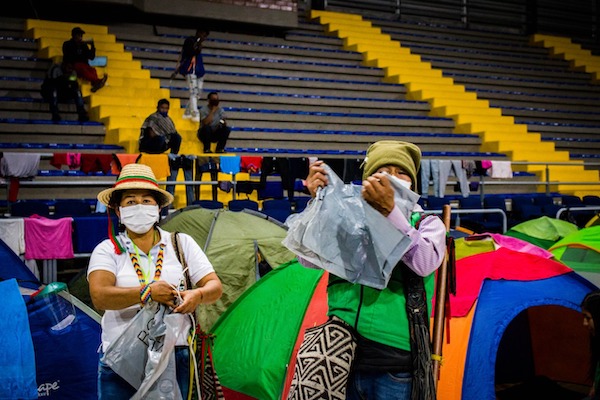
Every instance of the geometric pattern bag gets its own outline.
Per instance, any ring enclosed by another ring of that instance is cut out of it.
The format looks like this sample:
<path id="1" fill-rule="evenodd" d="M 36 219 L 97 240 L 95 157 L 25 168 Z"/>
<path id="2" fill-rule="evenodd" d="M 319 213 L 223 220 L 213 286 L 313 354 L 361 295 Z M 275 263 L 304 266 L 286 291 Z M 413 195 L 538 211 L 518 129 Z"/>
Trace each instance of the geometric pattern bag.
<path id="1" fill-rule="evenodd" d="M 194 350 L 195 360 L 191 360 L 192 364 L 195 368 L 190 368 L 190 387 L 188 399 L 217 400 L 225 400 L 222 386 L 215 370 L 212 351 L 214 336 L 202 330 L 199 323 L 196 323 L 196 330 L 192 336 L 192 349 Z M 185 271 L 186 284 L 186 288 L 193 288 L 187 268 L 187 264 L 181 247 L 178 240 L 178 232 L 172 232 L 172 238 L 173 246 L 176 252 L 177 257 L 182 266 Z M 197 370 L 199 376 L 195 376 Z"/>
<path id="2" fill-rule="evenodd" d="M 313 400 L 317 399 L 340 400 L 345 400 L 348 380 L 356 350 L 357 341 L 352 327 L 337 317 L 333 316 L 324 324 L 311 328 L 306 329 L 303 341 L 296 356 L 296 362 L 290 390 L 287 400 Z"/>

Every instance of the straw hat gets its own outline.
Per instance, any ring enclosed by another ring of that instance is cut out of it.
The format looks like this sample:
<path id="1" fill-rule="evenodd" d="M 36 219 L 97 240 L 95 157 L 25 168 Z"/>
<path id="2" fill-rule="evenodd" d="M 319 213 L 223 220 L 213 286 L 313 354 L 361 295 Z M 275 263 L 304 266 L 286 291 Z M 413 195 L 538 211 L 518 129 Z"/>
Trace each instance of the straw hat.
<path id="1" fill-rule="evenodd" d="M 114 191 L 121 191 L 129 189 L 144 189 L 153 191 L 158 194 L 159 207 L 162 208 L 172 203 L 175 198 L 170 193 L 162 189 L 160 189 L 152 169 L 148 166 L 143 164 L 132 163 L 124 166 L 116 182 L 113 187 L 102 191 L 98 194 L 97 199 L 106 206 L 108 206 Z"/>

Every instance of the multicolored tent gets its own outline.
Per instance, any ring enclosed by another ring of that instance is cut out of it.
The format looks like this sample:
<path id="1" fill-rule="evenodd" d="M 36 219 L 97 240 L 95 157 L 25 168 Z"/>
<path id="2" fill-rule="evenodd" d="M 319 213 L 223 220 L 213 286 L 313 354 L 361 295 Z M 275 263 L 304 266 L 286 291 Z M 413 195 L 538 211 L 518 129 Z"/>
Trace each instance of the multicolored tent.
<path id="1" fill-rule="evenodd" d="M 556 258 L 571 268 L 597 286 L 600 287 L 600 225 L 584 228 L 571 234 L 556 243 L 549 249 Z"/>
<path id="2" fill-rule="evenodd" d="M 513 250 L 507 247 L 498 247 L 491 239 L 479 240 L 458 239 L 456 243 L 457 265 L 457 296 L 451 296 L 451 317 L 448 333 L 450 342 L 443 345 L 443 360 L 438 387 L 438 400 L 471 400 L 506 398 L 501 396 L 501 388 L 513 388 L 531 381 L 538 376 L 548 377 L 552 382 L 566 382 L 584 385 L 587 371 L 588 346 L 588 335 L 581 323 L 579 305 L 584 296 L 595 287 L 563 264 L 551 259 Z"/>

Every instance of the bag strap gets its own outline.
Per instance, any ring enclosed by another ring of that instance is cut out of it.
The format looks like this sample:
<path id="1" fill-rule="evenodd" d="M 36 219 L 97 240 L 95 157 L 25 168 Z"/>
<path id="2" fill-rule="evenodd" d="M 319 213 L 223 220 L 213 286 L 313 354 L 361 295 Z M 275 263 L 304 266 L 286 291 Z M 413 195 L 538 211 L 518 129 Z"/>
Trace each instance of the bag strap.
<path id="1" fill-rule="evenodd" d="M 184 253 L 179 240 L 179 233 L 180 232 L 176 231 L 171 233 L 171 238 L 174 249 L 176 253 L 177 258 L 183 268 L 184 274 L 186 281 L 186 289 L 191 289 L 193 287 L 187 266 L 187 264 Z"/>

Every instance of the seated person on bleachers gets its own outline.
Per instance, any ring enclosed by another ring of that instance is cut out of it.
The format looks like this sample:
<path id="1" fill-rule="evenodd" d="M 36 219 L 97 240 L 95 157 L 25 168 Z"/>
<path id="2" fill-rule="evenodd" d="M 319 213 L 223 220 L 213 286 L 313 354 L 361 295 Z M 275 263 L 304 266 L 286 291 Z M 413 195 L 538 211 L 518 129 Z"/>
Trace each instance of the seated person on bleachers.
<path id="1" fill-rule="evenodd" d="M 77 76 L 90 82 L 92 86 L 91 92 L 95 92 L 104 86 L 108 77 L 105 73 L 103 78 L 99 78 L 96 70 L 93 66 L 89 65 L 89 60 L 93 60 L 96 56 L 96 49 L 93 40 L 84 41 L 82 36 L 86 33 L 79 27 L 72 28 L 71 39 L 64 42 L 62 47 L 63 57 L 63 62 L 72 64 L 77 74 Z"/>
<path id="2" fill-rule="evenodd" d="M 219 106 L 219 97 L 217 92 L 210 92 L 207 97 L 208 103 L 200 108 L 200 126 L 197 135 L 198 139 L 203 143 L 204 149 L 204 153 L 211 153 L 210 144 L 217 142 L 216 151 L 218 153 L 223 153 L 227 141 L 231 130 L 227 125 L 224 109 Z"/>
<path id="3" fill-rule="evenodd" d="M 171 153 L 178 155 L 182 139 L 180 135 L 176 130 L 173 120 L 168 115 L 170 104 L 167 99 L 162 99 L 158 101 L 156 112 L 149 115 L 142 125 L 139 141 L 139 151 L 152 154 L 159 154 L 164 152 L 169 149 Z"/>
<path id="4" fill-rule="evenodd" d="M 79 122 L 85 122 L 89 120 L 88 115 L 84 107 L 84 102 L 77 79 L 76 73 L 73 68 L 72 64 L 60 63 L 62 64 L 53 64 L 49 69 L 41 86 L 41 94 L 43 98 L 49 105 L 49 109 L 52 115 L 52 121 L 57 122 L 61 120 L 59 113 L 58 105 L 59 101 L 64 103 L 74 101 L 76 106 Z"/>

